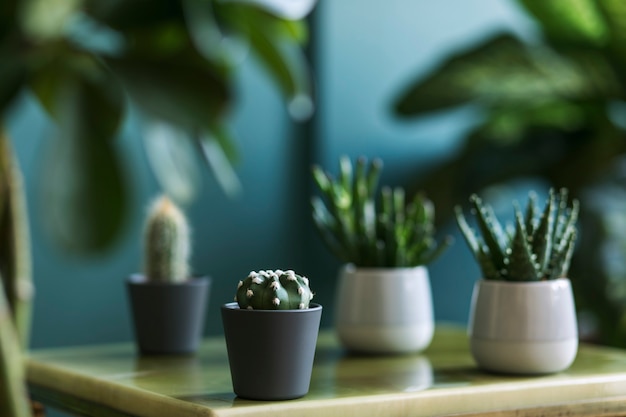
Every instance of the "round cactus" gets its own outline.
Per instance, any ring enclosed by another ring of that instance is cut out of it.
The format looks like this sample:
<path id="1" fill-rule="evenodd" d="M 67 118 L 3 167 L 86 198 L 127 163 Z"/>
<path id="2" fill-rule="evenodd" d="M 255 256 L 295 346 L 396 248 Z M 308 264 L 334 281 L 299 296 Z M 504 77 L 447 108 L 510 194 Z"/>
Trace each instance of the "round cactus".
<path id="1" fill-rule="evenodd" d="M 181 210 L 166 196 L 162 196 L 154 201 L 149 210 L 145 225 L 145 239 L 144 250 L 145 274 L 148 280 L 162 282 L 181 282 L 189 279 L 189 260 L 191 251 L 190 236 L 190 231 L 187 220 Z"/>
<path id="2" fill-rule="evenodd" d="M 296 274 L 291 270 L 284 271 L 280 270 L 262 270 L 258 272 L 252 271 L 247 278 L 239 282 L 235 299 L 238 303 L 240 308 L 245 309 L 277 310 L 300 309 L 307 309 L 312 298 L 313 294 L 309 287 L 309 282 L 307 278 Z"/>

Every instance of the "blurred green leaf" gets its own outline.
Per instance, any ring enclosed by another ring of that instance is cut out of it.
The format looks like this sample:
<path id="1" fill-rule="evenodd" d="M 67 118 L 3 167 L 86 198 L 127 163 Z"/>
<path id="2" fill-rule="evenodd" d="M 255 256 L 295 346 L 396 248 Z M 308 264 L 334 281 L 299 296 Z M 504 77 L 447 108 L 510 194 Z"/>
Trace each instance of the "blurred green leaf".
<path id="1" fill-rule="evenodd" d="M 186 204 L 193 200 L 200 183 L 200 176 L 197 164 L 196 151 L 191 135 L 173 125 L 156 120 L 149 119 L 144 121 L 143 136 L 144 147 L 153 172 L 166 193 L 179 203 Z"/>
<path id="2" fill-rule="evenodd" d="M 621 72 L 626 71 L 626 2 L 619 0 L 597 0 L 598 7 L 602 12 L 603 17 L 607 23 L 610 37 L 608 46 L 611 56 L 620 67 Z"/>
<path id="3" fill-rule="evenodd" d="M 111 58 L 106 61 L 122 81 L 124 86 L 133 100 L 140 108 L 151 116 L 179 126 L 184 129 L 193 130 L 209 125 L 215 120 L 223 117 L 231 97 L 229 79 L 222 69 L 206 61 L 193 50 L 186 49 L 166 57 L 142 56 L 140 52 L 117 58 Z"/>
<path id="4" fill-rule="evenodd" d="M 282 21 L 253 8 L 241 8 L 240 23 L 243 32 L 247 34 L 252 50 L 262 63 L 288 100 L 288 109 L 291 116 L 298 120 L 306 119 L 311 115 L 313 108 L 307 63 L 303 53 L 294 39 L 289 37 L 291 32 L 287 28 Z"/>
<path id="5" fill-rule="evenodd" d="M 15 24 L 18 18 L 16 18 L 18 5 L 18 0 L 4 0 L 0 2 L 0 43 L 4 37 L 14 29 Z"/>
<path id="6" fill-rule="evenodd" d="M 14 98 L 25 84 L 26 78 L 26 69 L 18 56 L 13 55 L 12 51 L 6 49 L 0 46 L 0 62 L 2 63 L 0 66 L 0 114 L 3 114 Z"/>
<path id="7" fill-rule="evenodd" d="M 259 7 L 281 18 L 291 20 L 298 20 L 307 16 L 315 6 L 316 0 L 222 0 L 225 2 L 230 2 L 254 5 Z"/>
<path id="8" fill-rule="evenodd" d="M 85 11 L 95 19 L 114 29 L 127 33 L 139 29 L 153 28 L 167 22 L 183 20 L 183 14 L 180 2 L 168 0 L 109 0 L 105 1 L 97 0 L 85 0 L 84 5 Z"/>
<path id="9" fill-rule="evenodd" d="M 123 180 L 122 169 L 113 139 L 121 120 L 123 104 L 123 97 L 119 84 L 102 68 L 98 77 L 87 77 L 85 73 L 61 72 L 47 72 L 48 77 L 38 79 L 39 92 L 44 98 L 59 127 L 57 136 L 47 144 L 41 183 L 44 198 L 46 202 L 44 219 L 49 228 L 62 245 L 74 251 L 86 253 L 108 247 L 118 235 L 124 222 L 126 210 L 126 187 Z"/>
<path id="10" fill-rule="evenodd" d="M 226 129 L 222 127 L 218 127 L 201 134 L 197 139 L 200 148 L 207 164 L 215 178 L 225 192 L 231 196 L 238 195 L 241 191 L 241 184 L 232 164 L 232 154 L 229 150 L 234 142 Z"/>
<path id="11" fill-rule="evenodd" d="M 595 0 L 542 1 L 532 0 L 520 0 L 519 3 L 537 20 L 548 39 L 559 44 L 578 44 L 596 46 L 602 46 L 608 41 L 609 32 L 603 16 L 599 11 Z"/>
<path id="12" fill-rule="evenodd" d="M 395 104 L 395 111 L 402 116 L 415 115 L 440 110 L 478 100 L 487 105 L 512 106 L 539 104 L 544 101 L 565 100 L 590 100 L 602 98 L 616 97 L 620 92 L 615 88 L 620 86 L 610 69 L 602 66 L 602 61 L 593 61 L 598 57 L 591 54 L 585 56 L 583 61 L 587 67 L 582 67 L 572 60 L 556 54 L 545 48 L 529 49 L 517 39 L 509 35 L 500 35 L 474 47 L 467 51 L 452 56 L 430 74 L 414 82 L 399 98 Z M 592 79 L 588 76 L 589 67 L 605 71 L 606 78 Z"/>

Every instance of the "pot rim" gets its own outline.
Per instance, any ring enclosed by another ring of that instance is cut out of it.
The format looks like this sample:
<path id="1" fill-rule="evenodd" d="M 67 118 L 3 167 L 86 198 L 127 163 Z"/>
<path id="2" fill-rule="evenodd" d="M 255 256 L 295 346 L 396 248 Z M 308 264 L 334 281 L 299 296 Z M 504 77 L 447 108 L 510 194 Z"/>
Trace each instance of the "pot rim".
<path id="1" fill-rule="evenodd" d="M 323 308 L 321 304 L 311 302 L 308 309 L 296 309 L 274 310 L 250 309 L 243 309 L 239 308 L 238 303 L 235 301 L 227 303 L 221 305 L 221 310 L 226 311 L 238 311 L 242 314 L 247 314 L 251 313 L 258 314 L 293 314 L 295 313 L 304 314 L 321 310 Z"/>
<path id="2" fill-rule="evenodd" d="M 421 265 L 410 267 L 364 267 L 358 266 L 352 263 L 347 263 L 349 264 L 344 264 L 341 268 L 344 272 L 353 273 L 361 272 L 370 273 L 377 273 L 392 272 L 396 273 L 401 272 L 416 271 L 414 270 L 428 269 L 426 265 Z"/>
<path id="3" fill-rule="evenodd" d="M 198 286 L 207 285 L 211 281 L 211 277 L 205 275 L 201 276 L 194 276 L 189 278 L 184 281 L 180 282 L 159 282 L 151 281 L 146 278 L 145 274 L 141 273 L 135 273 L 128 276 L 126 281 L 128 285 L 145 286 L 178 286 L 185 285 Z"/>
<path id="4" fill-rule="evenodd" d="M 507 286 L 511 287 L 522 286 L 546 286 L 561 285 L 565 283 L 570 284 L 570 279 L 566 277 L 563 277 L 551 280 L 533 281 L 519 281 L 497 280 L 493 280 L 481 278 L 475 282 L 480 285 L 501 286 Z"/>

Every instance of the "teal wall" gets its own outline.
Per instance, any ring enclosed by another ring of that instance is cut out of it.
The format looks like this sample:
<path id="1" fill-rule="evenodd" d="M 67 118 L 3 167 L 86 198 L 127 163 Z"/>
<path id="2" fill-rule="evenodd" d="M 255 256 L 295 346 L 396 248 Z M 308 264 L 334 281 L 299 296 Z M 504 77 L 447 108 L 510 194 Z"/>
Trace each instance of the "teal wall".
<path id="1" fill-rule="evenodd" d="M 325 305 L 324 326 L 330 325 L 335 278 L 339 264 L 321 246 L 309 222 L 308 197 L 311 192 L 310 165 L 317 162 L 334 171 L 339 155 L 382 157 L 385 162 L 384 181 L 389 184 L 406 184 L 454 151 L 459 136 L 477 117 L 468 109 L 418 122 L 399 122 L 388 110 L 392 97 L 412 76 L 427 71 L 449 52 L 503 26 L 526 31 L 528 22 L 521 21 L 511 5 L 500 0 L 441 0 L 437 2 L 409 0 L 321 0 L 315 15 L 313 52 L 318 99 L 315 119 L 308 125 L 294 125 L 288 118 L 281 99 L 253 61 L 246 62 L 239 77 L 240 99 L 231 123 L 240 145 L 242 159 L 237 169 L 243 184 L 244 194 L 229 200 L 206 171 L 199 198 L 186 208 L 194 228 L 194 271 L 214 277 L 206 334 L 220 333 L 219 304 L 231 301 L 236 281 L 253 269 L 292 268 L 310 277 L 319 301 Z M 142 152 L 138 117 L 130 116 L 119 138 L 132 191 L 133 203 L 129 224 L 115 249 L 92 258 L 80 258 L 61 251 L 44 233 L 41 216 L 45 216 L 46 206 L 37 193 L 41 143 L 51 139 L 53 127 L 30 97 L 24 97 L 8 122 L 26 176 L 31 215 L 35 282 L 37 291 L 32 342 L 33 347 L 71 345 L 130 340 L 132 336 L 124 283 L 125 277 L 140 268 L 140 235 L 144 206 L 159 190 Z M 472 284 L 478 275 L 463 245 L 459 243 L 431 268 L 437 319 L 461 322 L 466 321 Z"/>

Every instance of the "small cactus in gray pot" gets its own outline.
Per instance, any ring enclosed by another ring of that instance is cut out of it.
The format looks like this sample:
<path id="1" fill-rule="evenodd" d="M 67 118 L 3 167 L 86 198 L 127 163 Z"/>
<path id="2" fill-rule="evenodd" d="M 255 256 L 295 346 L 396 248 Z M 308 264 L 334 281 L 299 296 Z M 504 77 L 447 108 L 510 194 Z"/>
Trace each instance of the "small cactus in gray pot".
<path id="1" fill-rule="evenodd" d="M 167 282 L 176 283 L 186 281 L 189 277 L 189 261 L 191 253 L 190 230 L 187 219 L 181 210 L 167 196 L 163 195 L 156 199 L 150 206 L 146 220 L 144 234 L 145 241 L 144 246 L 144 271 L 147 280 L 157 282 Z"/>
<path id="2" fill-rule="evenodd" d="M 457 223 L 482 271 L 484 279 L 514 281 L 534 281 L 551 280 L 566 277 L 574 249 L 577 233 L 576 223 L 579 211 L 579 202 L 574 199 L 568 205 L 568 190 L 563 188 L 558 194 L 551 188 L 544 210 L 540 211 L 537 205 L 537 197 L 534 193 L 530 194 L 525 214 L 516 204 L 514 208 L 515 225 L 503 228 L 490 206 L 486 204 L 475 194 L 470 197 L 480 234 L 470 227 L 460 207 L 455 207 Z"/>
<path id="3" fill-rule="evenodd" d="M 309 309 L 309 304 L 313 297 L 313 294 L 309 286 L 309 280 L 305 277 L 301 276 L 290 270 L 285 271 L 279 270 L 262 270 L 258 272 L 253 271 L 243 280 L 239 282 L 235 299 L 241 309 L 270 310 Z"/>

